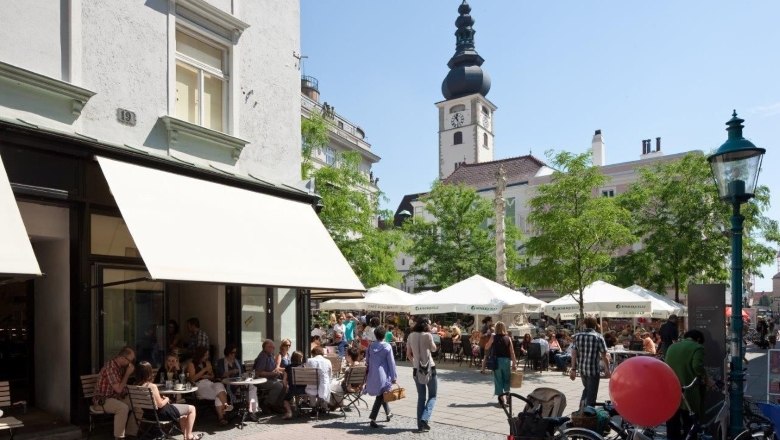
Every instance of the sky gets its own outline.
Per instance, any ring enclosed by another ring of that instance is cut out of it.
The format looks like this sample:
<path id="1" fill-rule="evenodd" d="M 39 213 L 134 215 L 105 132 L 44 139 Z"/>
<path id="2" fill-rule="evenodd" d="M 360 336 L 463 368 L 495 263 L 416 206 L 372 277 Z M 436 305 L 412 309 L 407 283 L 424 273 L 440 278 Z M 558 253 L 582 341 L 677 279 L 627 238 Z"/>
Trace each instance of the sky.
<path id="1" fill-rule="evenodd" d="M 772 190 L 770 218 L 780 219 L 780 28 L 780 2 L 773 0 L 741 2 L 714 0 L 660 0 L 652 2 L 577 0 L 542 1 L 508 0 L 471 0 L 476 49 L 486 62 L 481 66 L 493 79 L 488 97 L 498 108 L 494 115 L 495 159 L 531 154 L 543 159 L 546 150 L 587 152 L 595 129 L 601 129 L 606 143 L 606 164 L 640 159 L 642 139 L 662 137 L 662 150 L 668 154 L 694 150 L 710 153 L 726 141 L 725 124 L 734 108 L 745 121 L 744 136 L 767 150 L 758 182 Z M 321 101 L 327 101 L 340 115 L 363 128 L 374 152 L 383 159 L 372 168 L 387 199 L 382 207 L 395 211 L 403 195 L 427 191 L 438 174 L 438 114 L 434 103 L 442 101 L 441 83 L 448 71 L 447 62 L 454 53 L 457 9 L 462 0 L 301 0 L 301 50 L 305 58 L 301 72 L 318 78 Z M 764 267 L 763 278 L 757 279 L 756 290 L 772 290 L 771 277 L 779 271 L 775 262 Z"/>

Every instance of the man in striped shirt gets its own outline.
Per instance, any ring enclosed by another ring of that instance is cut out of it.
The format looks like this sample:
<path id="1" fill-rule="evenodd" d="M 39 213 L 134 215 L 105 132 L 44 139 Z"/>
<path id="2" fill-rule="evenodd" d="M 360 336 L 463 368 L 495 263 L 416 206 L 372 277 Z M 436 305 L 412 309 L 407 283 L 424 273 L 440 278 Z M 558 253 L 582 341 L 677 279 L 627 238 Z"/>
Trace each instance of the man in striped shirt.
<path id="1" fill-rule="evenodd" d="M 585 328 L 582 332 L 575 334 L 572 351 L 570 378 L 574 381 L 578 370 L 584 387 L 581 400 L 585 405 L 594 406 L 596 402 L 599 387 L 600 375 L 600 361 L 604 361 L 605 369 L 605 378 L 610 378 L 609 362 L 605 340 L 595 329 L 597 323 L 594 317 L 586 317 L 584 321 Z"/>

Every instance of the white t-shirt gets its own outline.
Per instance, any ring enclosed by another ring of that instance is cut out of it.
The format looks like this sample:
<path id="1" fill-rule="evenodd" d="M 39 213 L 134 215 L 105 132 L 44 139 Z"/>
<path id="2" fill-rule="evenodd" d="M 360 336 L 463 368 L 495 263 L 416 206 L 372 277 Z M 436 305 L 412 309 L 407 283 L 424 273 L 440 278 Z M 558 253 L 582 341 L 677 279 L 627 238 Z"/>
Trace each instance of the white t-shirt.
<path id="1" fill-rule="evenodd" d="M 334 334 L 338 332 L 339 332 L 346 337 L 345 332 L 345 328 L 344 324 L 340 324 L 338 323 L 333 326 L 333 328 Z"/>
<path id="2" fill-rule="evenodd" d="M 311 332 L 311 336 L 318 336 L 322 337 L 325 333 L 321 328 L 314 328 Z"/>
<path id="3" fill-rule="evenodd" d="M 374 332 L 375 328 L 367 326 L 364 331 L 362 338 L 369 341 L 373 342 L 377 340 L 376 339 Z"/>

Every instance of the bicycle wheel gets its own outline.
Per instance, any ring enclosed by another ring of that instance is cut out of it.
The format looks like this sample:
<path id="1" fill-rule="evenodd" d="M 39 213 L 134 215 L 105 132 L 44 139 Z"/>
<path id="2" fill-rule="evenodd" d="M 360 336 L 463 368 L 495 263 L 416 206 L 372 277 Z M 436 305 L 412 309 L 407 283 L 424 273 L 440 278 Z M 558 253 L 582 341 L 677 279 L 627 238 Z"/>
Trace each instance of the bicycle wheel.
<path id="1" fill-rule="evenodd" d="M 605 440 L 602 436 L 595 432 L 588 429 L 575 427 L 566 429 L 560 431 L 555 435 L 554 440 Z"/>
<path id="2" fill-rule="evenodd" d="M 735 437 L 733 440 L 773 440 L 774 436 L 774 432 L 768 432 L 764 430 L 746 429 Z"/>

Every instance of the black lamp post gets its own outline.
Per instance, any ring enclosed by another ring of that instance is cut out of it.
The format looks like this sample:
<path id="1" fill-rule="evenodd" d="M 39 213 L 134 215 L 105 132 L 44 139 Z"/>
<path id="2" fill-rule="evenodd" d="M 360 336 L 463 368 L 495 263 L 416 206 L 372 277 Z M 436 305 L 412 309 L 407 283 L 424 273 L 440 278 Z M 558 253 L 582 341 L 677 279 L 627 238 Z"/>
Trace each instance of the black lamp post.
<path id="1" fill-rule="evenodd" d="M 731 284 L 732 304 L 731 327 L 731 360 L 729 396 L 730 400 L 730 437 L 735 438 L 743 429 L 743 387 L 744 377 L 742 363 L 742 332 L 743 328 L 742 313 L 743 280 L 742 267 L 742 249 L 743 217 L 740 212 L 740 206 L 754 196 L 759 172 L 765 149 L 759 148 L 743 137 L 742 132 L 744 120 L 737 117 L 735 110 L 727 124 L 728 139 L 708 159 L 721 199 L 732 204 L 731 229 L 731 269 L 732 273 Z"/>

